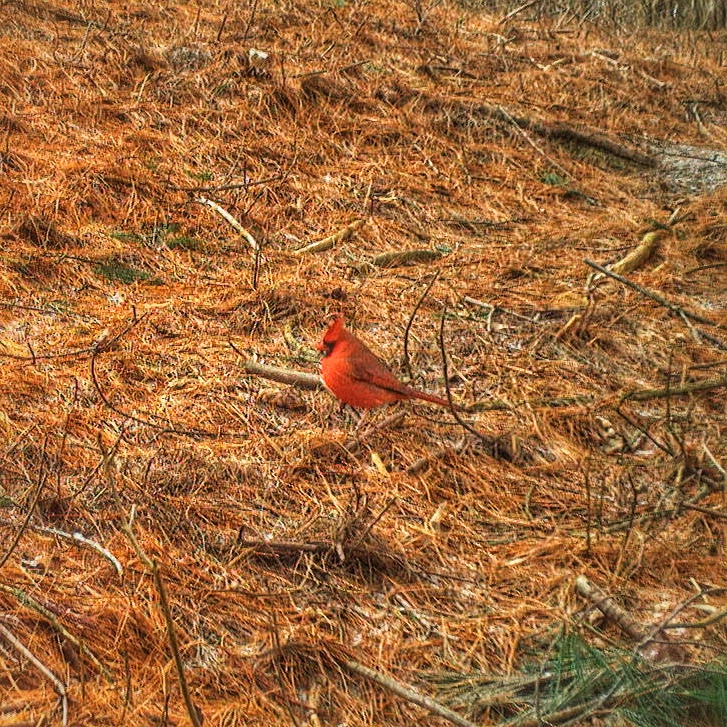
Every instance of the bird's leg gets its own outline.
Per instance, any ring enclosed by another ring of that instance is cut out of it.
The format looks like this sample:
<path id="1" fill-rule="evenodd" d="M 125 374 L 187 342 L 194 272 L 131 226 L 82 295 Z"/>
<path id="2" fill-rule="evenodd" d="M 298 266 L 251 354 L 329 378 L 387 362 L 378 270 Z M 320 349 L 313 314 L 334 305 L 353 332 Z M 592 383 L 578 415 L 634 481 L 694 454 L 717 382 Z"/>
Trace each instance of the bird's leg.
<path id="1" fill-rule="evenodd" d="M 406 411 L 397 408 L 395 411 L 387 416 L 379 423 L 373 425 L 363 433 L 362 437 L 366 437 L 373 433 L 398 425 L 406 416 Z"/>
<path id="2" fill-rule="evenodd" d="M 360 417 L 358 422 L 353 432 L 354 435 L 356 435 L 362 427 L 364 423 L 367 418 L 367 415 L 370 410 L 364 410 L 363 414 L 359 415 Z M 352 410 L 358 415 L 355 409 Z"/>
<path id="3" fill-rule="evenodd" d="M 372 434 L 379 431 L 384 430 L 397 425 L 406 417 L 406 411 L 397 407 L 393 412 L 388 414 L 383 420 L 374 422 L 363 432 L 359 436 L 357 433 L 362 424 L 369 410 L 365 412 L 354 433 L 359 440 L 364 440 Z"/>

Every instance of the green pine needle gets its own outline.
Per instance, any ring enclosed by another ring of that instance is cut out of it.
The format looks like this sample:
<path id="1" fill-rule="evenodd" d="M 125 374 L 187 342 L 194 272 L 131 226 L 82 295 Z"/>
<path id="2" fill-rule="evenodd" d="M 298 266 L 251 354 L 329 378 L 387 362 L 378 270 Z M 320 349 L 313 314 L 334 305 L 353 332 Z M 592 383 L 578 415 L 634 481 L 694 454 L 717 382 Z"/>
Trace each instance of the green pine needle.
<path id="1" fill-rule="evenodd" d="M 589 646 L 578 634 L 562 633 L 556 639 L 550 656 L 542 664 L 532 663 L 528 673 L 512 677 L 504 677 L 483 673 L 464 674 L 450 673 L 429 676 L 438 690 L 442 701 L 474 718 L 488 711 L 491 719 L 499 718 L 498 724 L 510 727 L 535 727 L 542 724 L 580 724 L 590 716 L 609 717 L 607 723 L 633 727 L 721 727 L 727 723 L 727 657 L 723 656 L 708 664 L 655 664 L 630 651 L 615 649 L 604 650 Z"/>

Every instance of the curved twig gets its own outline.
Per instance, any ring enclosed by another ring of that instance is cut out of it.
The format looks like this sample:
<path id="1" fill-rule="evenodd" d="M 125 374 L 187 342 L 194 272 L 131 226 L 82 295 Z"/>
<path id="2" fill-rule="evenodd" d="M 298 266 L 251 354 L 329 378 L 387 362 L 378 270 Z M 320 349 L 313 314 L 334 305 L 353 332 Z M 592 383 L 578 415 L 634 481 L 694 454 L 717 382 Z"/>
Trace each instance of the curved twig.
<path id="1" fill-rule="evenodd" d="M 47 435 L 43 447 L 41 461 L 41 468 L 38 475 L 38 481 L 35 493 L 29 507 L 28 507 L 25 519 L 2 558 L 0 558 L 0 570 L 3 567 L 17 546 L 23 534 L 28 528 L 36 505 L 47 480 L 47 474 L 43 464 L 45 461 L 45 453 L 47 442 Z"/>
<path id="2" fill-rule="evenodd" d="M 410 380 L 412 379 L 412 375 L 409 357 L 408 348 L 409 333 L 415 317 L 418 311 L 432 287 L 437 280 L 440 274 L 440 271 L 436 271 L 413 309 L 406 327 L 404 335 L 404 366 Z"/>
<path id="3" fill-rule="evenodd" d="M 442 312 L 439 330 L 439 345 L 441 356 L 443 374 L 447 399 L 450 405 L 452 414 L 459 425 L 490 447 L 494 444 L 494 440 L 478 430 L 463 419 L 457 406 L 454 402 L 449 384 L 448 373 L 447 355 L 444 340 L 444 324 L 447 312 L 446 305 Z"/>

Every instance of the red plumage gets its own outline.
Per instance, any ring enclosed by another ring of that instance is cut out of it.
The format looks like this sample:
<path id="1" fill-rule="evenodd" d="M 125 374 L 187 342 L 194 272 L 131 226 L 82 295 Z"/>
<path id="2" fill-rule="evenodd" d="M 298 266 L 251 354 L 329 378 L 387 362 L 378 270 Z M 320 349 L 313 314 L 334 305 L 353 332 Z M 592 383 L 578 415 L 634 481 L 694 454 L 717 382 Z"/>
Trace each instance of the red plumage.
<path id="1" fill-rule="evenodd" d="M 361 341 L 345 328 L 344 319 L 339 316 L 330 324 L 317 348 L 324 353 L 321 363 L 321 374 L 326 387 L 341 401 L 355 408 L 368 409 L 401 400 L 416 398 L 446 407 L 452 408 L 447 400 L 415 389 L 399 381 L 382 361 Z"/>

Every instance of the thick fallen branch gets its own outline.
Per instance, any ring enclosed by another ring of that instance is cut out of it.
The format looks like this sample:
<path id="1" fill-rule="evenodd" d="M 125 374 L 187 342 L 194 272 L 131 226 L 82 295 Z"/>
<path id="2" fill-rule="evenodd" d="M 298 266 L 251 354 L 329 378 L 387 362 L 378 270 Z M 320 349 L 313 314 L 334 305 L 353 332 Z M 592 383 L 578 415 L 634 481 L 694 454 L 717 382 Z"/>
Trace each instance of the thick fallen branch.
<path id="1" fill-rule="evenodd" d="M 319 390 L 324 388 L 320 376 L 313 374 L 266 365 L 253 360 L 248 360 L 243 363 L 244 370 L 249 374 L 258 376 L 276 382 L 290 385 L 309 390 Z"/>
<path id="2" fill-rule="evenodd" d="M 458 99 L 452 99 L 446 106 L 453 111 L 459 111 L 475 117 L 488 118 L 510 124 L 514 122 L 521 128 L 526 129 L 540 137 L 564 141 L 599 149 L 613 156 L 622 158 L 644 167 L 654 167 L 658 164 L 656 158 L 644 153 L 634 147 L 625 145 L 608 136 L 602 130 L 581 125 L 577 127 L 564 122 L 550 122 L 522 116 L 510 112 L 502 107 L 488 104 L 480 103 L 475 106 L 469 106 Z M 443 105 L 441 99 L 432 99 L 430 103 L 433 109 L 439 111 Z"/>
<path id="3" fill-rule="evenodd" d="M 666 229 L 660 229 L 647 232 L 643 237 L 639 245 L 618 261 L 611 265 L 611 272 L 618 274 L 624 274 L 634 271 L 647 261 L 652 256 L 660 241 L 666 234 Z"/>
<path id="4" fill-rule="evenodd" d="M 331 248 L 337 243 L 345 240 L 349 237 L 364 224 L 365 220 L 359 219 L 354 221 L 339 231 L 318 241 L 312 243 L 294 251 L 297 254 L 302 254 L 325 251 Z"/>
<path id="5" fill-rule="evenodd" d="M 668 636 L 663 633 L 663 628 L 670 618 L 655 626 L 643 624 L 634 618 L 607 594 L 591 582 L 583 575 L 579 575 L 575 582 L 576 591 L 585 599 L 589 601 L 610 620 L 629 636 L 638 642 L 637 649 L 641 656 L 653 662 L 682 662 L 686 657 L 680 644 L 669 640 Z M 676 609 L 675 614 L 682 609 Z"/>

